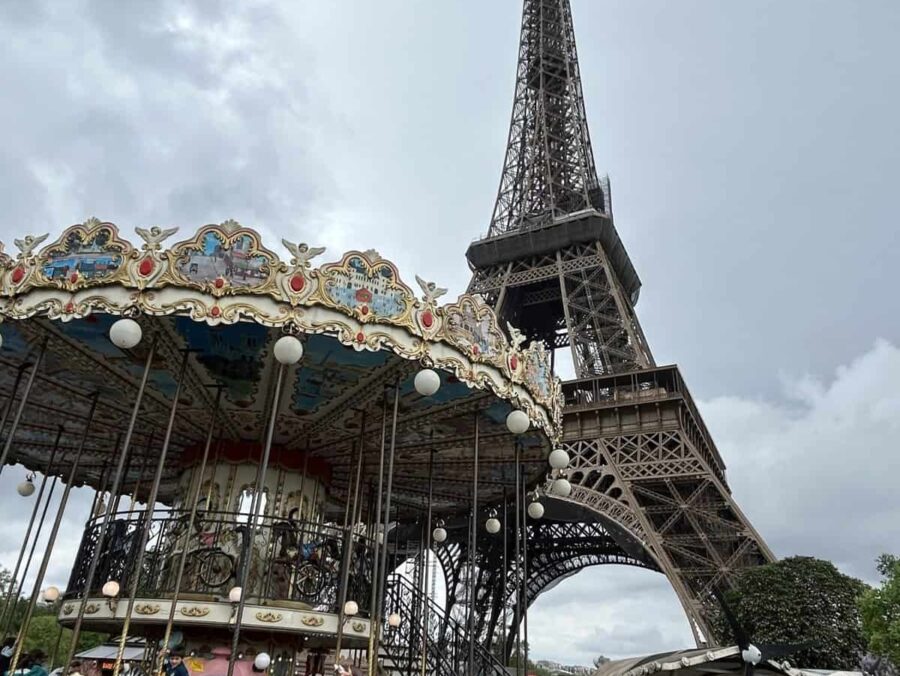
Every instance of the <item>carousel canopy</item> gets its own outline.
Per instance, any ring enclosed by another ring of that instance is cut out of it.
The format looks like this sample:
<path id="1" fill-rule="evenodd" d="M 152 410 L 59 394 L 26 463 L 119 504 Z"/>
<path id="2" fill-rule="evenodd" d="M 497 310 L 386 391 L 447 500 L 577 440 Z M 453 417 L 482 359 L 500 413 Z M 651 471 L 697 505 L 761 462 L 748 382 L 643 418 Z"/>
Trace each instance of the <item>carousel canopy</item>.
<path id="1" fill-rule="evenodd" d="M 283 241 L 291 257 L 285 262 L 262 244 L 259 234 L 234 222 L 206 226 L 169 248 L 162 246 L 178 229 L 135 228 L 143 243 L 138 247 L 123 238 L 115 225 L 94 220 L 68 228 L 57 240 L 40 248 L 47 235 L 14 240 L 20 252 L 14 259 L 0 249 L 0 365 L 0 393 L 8 403 L 16 383 L 28 380 L 23 366 L 42 360 L 8 459 L 43 471 L 61 429 L 59 474 L 81 437 L 94 395 L 98 401 L 79 480 L 96 486 L 117 453 L 151 345 L 155 350 L 130 462 L 129 481 L 137 479 L 139 455 L 151 455 L 159 445 L 184 360 L 186 367 L 162 499 L 170 499 L 177 475 L 202 448 L 219 388 L 223 393 L 216 425 L 217 457 L 224 462 L 256 461 L 270 409 L 277 363 L 271 356 L 275 341 L 287 333 L 304 342 L 304 358 L 288 369 L 274 436 L 273 460 L 284 469 L 298 469 L 304 464 L 329 481 L 335 494 L 347 488 L 355 445 L 362 439 L 367 473 L 377 466 L 385 410 L 390 421 L 394 385 L 400 390 L 395 481 L 399 504 L 421 504 L 432 448 L 441 483 L 436 492 L 435 507 L 452 512 L 468 496 L 476 419 L 479 435 L 483 498 L 499 497 L 502 484 L 510 482 L 514 443 L 520 443 L 535 480 L 545 472 L 550 443 L 560 434 L 561 391 L 544 344 L 526 342 L 513 327 L 501 328 L 493 311 L 477 296 L 463 295 L 450 304 L 439 304 L 445 290 L 418 277 L 419 295 L 403 282 L 395 266 L 372 251 L 353 251 L 317 268 L 312 263 L 325 249 Z M 142 326 L 143 339 L 131 349 L 116 348 L 109 336 L 111 325 L 125 315 Z M 433 397 L 419 395 L 412 380 L 425 367 L 436 369 L 442 384 Z M 532 425 L 528 433 L 515 437 L 507 430 L 506 417 L 514 409 L 525 411 Z"/>

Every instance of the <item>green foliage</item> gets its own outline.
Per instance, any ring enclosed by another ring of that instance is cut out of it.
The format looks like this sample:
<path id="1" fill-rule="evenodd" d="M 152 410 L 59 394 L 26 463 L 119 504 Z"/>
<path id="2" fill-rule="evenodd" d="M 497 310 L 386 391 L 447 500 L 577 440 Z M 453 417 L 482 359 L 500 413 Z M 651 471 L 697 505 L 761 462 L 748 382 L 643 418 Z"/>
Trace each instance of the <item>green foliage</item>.
<path id="1" fill-rule="evenodd" d="M 54 666 L 59 666 L 66 656 L 71 645 L 72 631 L 66 628 L 60 636 L 60 627 L 54 614 L 44 614 L 33 617 L 24 643 L 25 652 L 40 648 L 48 655 L 48 668 L 50 657 L 54 655 L 57 639 L 60 641 Z M 101 644 L 105 639 L 105 635 L 93 632 L 81 632 L 77 653 L 89 649 Z"/>
<path id="2" fill-rule="evenodd" d="M 863 630 L 871 652 L 888 660 L 895 666 L 900 666 L 900 558 L 885 554 L 878 558 L 878 569 L 882 576 L 881 588 L 869 589 L 863 594 L 859 605 L 862 618 Z"/>
<path id="3" fill-rule="evenodd" d="M 725 596 L 740 624 L 746 628 L 755 644 L 777 643 L 806 644 L 804 648 L 788 658 L 792 664 L 803 668 L 856 670 L 866 646 L 858 604 L 860 598 L 867 587 L 860 581 L 840 573 L 832 563 L 808 557 L 792 557 L 774 563 L 745 570 L 738 579 L 734 589 Z M 725 644 L 735 643 L 721 615 L 715 623 L 715 630 Z"/>

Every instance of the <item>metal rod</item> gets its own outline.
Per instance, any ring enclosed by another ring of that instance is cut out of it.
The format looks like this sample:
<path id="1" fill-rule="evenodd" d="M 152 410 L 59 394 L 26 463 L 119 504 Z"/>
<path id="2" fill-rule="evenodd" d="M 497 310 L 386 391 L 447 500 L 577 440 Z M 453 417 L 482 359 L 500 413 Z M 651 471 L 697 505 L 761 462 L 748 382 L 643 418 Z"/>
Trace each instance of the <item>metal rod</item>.
<path id="1" fill-rule="evenodd" d="M 344 546 L 342 553 L 341 578 L 338 593 L 338 624 L 336 642 L 336 661 L 339 661 L 345 620 L 344 608 L 347 600 L 349 573 L 352 562 L 354 550 L 353 535 L 361 479 L 365 432 L 365 415 L 363 411 L 360 429 L 360 435 L 357 445 L 357 466 L 355 482 L 353 482 L 352 506 L 348 499 L 349 513 L 353 515 L 354 520 L 349 523 L 345 522 Z"/>
<path id="2" fill-rule="evenodd" d="M 74 480 L 83 452 L 96 409 L 98 396 L 95 392 L 81 440 L 70 470 L 56 515 L 54 523 L 49 536 L 39 570 L 36 576 L 31 598 L 18 634 L 15 652 L 9 666 L 8 673 L 14 673 L 19 660 L 32 615 L 49 562 Z M 77 636 L 73 634 L 70 652 L 77 646 Z M 71 663 L 71 656 L 66 663 Z"/>
<path id="3" fill-rule="evenodd" d="M 42 500 L 48 477 L 53 468 L 63 428 L 59 426 L 50 459 L 46 465 L 25 535 L 10 582 L 8 592 L 3 611 L 2 635 L 7 636 L 15 611 L 10 612 L 10 608 L 14 609 L 20 596 L 27 572 L 40 532 L 40 527 L 35 535 L 35 539 L 28 557 L 29 562 L 22 573 L 22 577 L 17 587 L 16 583 L 27 546 L 31 536 L 36 516 Z M 45 516 L 52 492 L 52 487 L 43 513 Z M 43 514 L 40 522 L 43 524 Z M 55 488 L 56 476 L 53 484 Z M 16 603 L 12 603 L 14 599 Z"/>
<path id="4" fill-rule="evenodd" d="M 242 617 L 247 595 L 246 585 L 252 561 L 253 547 L 258 525 L 258 513 L 261 502 L 261 497 L 267 472 L 279 407 L 284 376 L 287 366 L 279 363 L 277 368 L 277 372 L 272 401 L 272 409 L 267 427 L 265 441 L 256 481 L 248 524 L 249 544 L 246 555 L 246 560 L 242 562 L 239 585 L 241 592 L 240 599 L 237 604 L 230 657 L 228 665 L 227 676 L 233 676 L 242 622 Z"/>
<path id="5" fill-rule="evenodd" d="M 382 592 L 378 600 L 378 612 L 377 616 L 380 620 L 383 601 L 383 592 L 386 586 L 387 572 L 388 528 L 390 517 L 392 494 L 393 469 L 396 440 L 397 422 L 399 406 L 400 387 L 399 378 L 395 385 L 393 410 L 391 428 L 391 440 L 389 450 L 387 474 L 387 484 L 385 494 L 385 502 L 383 515 L 384 543 L 381 553 L 379 576 L 380 588 Z"/>
<path id="6" fill-rule="evenodd" d="M 381 580 L 379 562 L 380 549 L 382 536 L 381 529 L 381 507 L 384 472 L 384 460 L 387 424 L 387 394 L 383 391 L 382 422 L 377 489 L 375 504 L 375 510 L 373 570 L 371 590 L 370 613 L 370 633 L 368 647 L 368 676 L 375 676 L 377 665 L 377 650 L 379 642 L 380 614 L 379 609 L 381 594 Z"/>
<path id="7" fill-rule="evenodd" d="M 520 629 L 521 619 L 521 604 L 522 600 L 521 589 L 521 553 L 520 549 L 521 541 L 521 523 L 523 502 L 521 493 L 519 489 L 520 483 L 520 444 L 516 439 L 514 452 L 515 474 L 515 539 L 514 546 L 516 581 L 515 592 L 515 610 L 513 618 L 516 623 L 515 632 L 516 660 L 516 675 L 520 673 L 522 657 L 521 646 L 521 633 Z"/>
<path id="8" fill-rule="evenodd" d="M 473 484 L 472 489 L 472 504 L 470 552 L 468 583 L 471 595 L 470 599 L 468 623 L 469 627 L 469 676 L 475 676 L 476 671 L 474 658 L 475 652 L 475 633 L 474 629 L 475 621 L 475 605 L 476 597 L 474 584 L 475 568 L 475 561 L 477 550 L 477 541 L 478 525 L 477 521 L 478 503 L 478 479 L 479 431 L 479 413 L 477 410 L 474 414 Z"/>
<path id="9" fill-rule="evenodd" d="M 431 551 L 433 498 L 434 466 L 435 449 L 432 444 L 429 456 L 429 478 L 425 541 L 426 545 L 423 552 L 425 566 L 429 564 L 432 553 Z M 429 614 L 428 600 L 429 588 L 427 571 L 424 575 L 423 594 L 423 611 L 422 624 L 423 632 L 421 665 L 420 676 L 426 676 Z M 430 434 L 430 441 L 433 442 L 433 427 Z"/>
<path id="10" fill-rule="evenodd" d="M 140 489 L 151 455 L 151 448 L 154 442 L 155 430 L 151 430 L 148 436 L 143 459 L 141 465 L 141 469 L 132 491 L 129 502 L 128 513 L 132 512 L 138 497 Z"/>
<path id="11" fill-rule="evenodd" d="M 65 663 L 70 664 L 73 659 L 75 650 L 78 643 L 85 610 L 101 554 L 105 541 L 112 515 L 112 499 L 107 504 L 101 524 L 96 546 L 93 553 L 86 578 L 83 591 L 84 595 L 80 604 L 74 627 L 70 646 Z M 141 379 L 120 453 L 114 476 L 111 494 L 117 493 L 122 477 L 121 475 L 127 450 L 130 446 L 146 388 L 149 379 L 149 375 L 155 355 L 158 337 L 154 334 L 146 359 Z"/>
<path id="12" fill-rule="evenodd" d="M 527 501 L 527 479 L 523 465 L 521 469 L 522 481 L 523 504 L 522 525 L 522 558 L 523 576 L 522 580 L 523 592 L 524 656 L 524 665 L 527 674 L 529 649 L 528 640 L 528 590 L 527 586 L 528 574 L 528 534 Z"/>
<path id="13" fill-rule="evenodd" d="M 2 438 L 2 434 L 9 416 L 13 407 L 20 382 L 25 370 L 31 365 L 27 360 L 28 356 L 27 354 L 23 362 L 23 363 L 18 366 L 15 380 L 8 399 L 4 407 L 4 412 L 2 418 L 0 421 L 0 438 Z"/>
<path id="14" fill-rule="evenodd" d="M 12 423 L 11 428 L 6 438 L 0 458 L 0 475 L 3 472 L 15 434 L 28 401 L 35 378 L 43 360 L 46 350 L 48 339 L 45 337 L 41 345 L 38 356 L 29 374 L 22 397 Z"/>
<path id="15" fill-rule="evenodd" d="M 188 538 L 193 531 L 199 500 L 199 496 L 202 485 L 202 479 L 205 472 L 213 439 L 223 390 L 223 386 L 219 386 L 217 390 L 213 412 L 210 422 L 199 470 L 197 474 L 199 478 L 195 488 L 189 498 L 191 507 L 186 533 Z M 167 646 L 170 639 L 177 604 L 188 552 L 187 543 L 180 553 L 172 599 L 163 636 L 162 647 Z M 159 650 L 155 672 L 161 673 L 165 654 L 164 650 Z"/>
<path id="16" fill-rule="evenodd" d="M 131 578 L 129 582 L 128 601 L 113 669 L 113 676 L 119 676 L 124 655 L 131 617 L 134 607 L 142 570 L 145 551 L 153 521 L 153 512 L 157 499 L 160 485 L 174 428 L 175 422 L 185 378 L 190 351 L 184 350 L 182 356 L 177 384 L 174 392 L 163 443 L 160 451 L 153 482 L 147 502 L 146 512 L 136 553 L 135 561 L 131 568 Z"/>
<path id="17" fill-rule="evenodd" d="M 508 495 L 504 486 L 503 497 L 503 519 L 502 526 L 503 538 L 502 561 L 502 593 L 501 598 L 503 618 L 502 623 L 503 630 L 501 634 L 501 649 L 506 651 L 507 639 L 509 630 L 507 626 L 507 603 L 508 575 Z M 502 471 L 502 475 L 504 483 L 507 477 L 507 469 L 505 466 Z M 493 647 L 489 644 L 489 650 Z"/>

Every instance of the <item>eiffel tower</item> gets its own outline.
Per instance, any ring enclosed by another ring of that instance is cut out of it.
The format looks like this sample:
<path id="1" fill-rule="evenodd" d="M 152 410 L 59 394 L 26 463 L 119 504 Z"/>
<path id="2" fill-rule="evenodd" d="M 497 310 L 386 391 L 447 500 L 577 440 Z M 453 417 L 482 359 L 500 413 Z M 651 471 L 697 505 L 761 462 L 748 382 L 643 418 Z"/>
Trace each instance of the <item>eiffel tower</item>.
<path id="1" fill-rule="evenodd" d="M 727 589 L 740 570 L 774 560 L 773 554 L 735 503 L 725 478 L 725 466 L 676 365 L 657 366 L 634 310 L 641 282 L 615 228 L 609 180 L 597 177 L 586 118 L 569 0 L 524 0 L 511 126 L 497 199 L 486 237 L 472 244 L 466 253 L 473 275 L 468 291 L 481 294 L 500 314 L 530 337 L 570 351 L 577 379 L 565 382 L 564 444 L 572 461 L 567 475 L 574 489 L 569 497 L 548 499 L 547 520 L 528 525 L 530 555 L 527 570 L 514 560 L 502 575 L 489 565 L 481 566 L 474 597 L 480 641 L 491 643 L 502 638 L 509 654 L 518 618 L 513 581 L 525 577 L 526 605 L 559 579 L 587 566 L 609 563 L 632 564 L 665 573 L 683 607 L 698 645 L 716 642 L 709 623 L 714 606 L 711 588 Z M 449 598 L 468 554 L 464 541 L 439 553 L 449 576 Z M 488 552 L 478 552 L 480 560 L 494 559 Z"/>

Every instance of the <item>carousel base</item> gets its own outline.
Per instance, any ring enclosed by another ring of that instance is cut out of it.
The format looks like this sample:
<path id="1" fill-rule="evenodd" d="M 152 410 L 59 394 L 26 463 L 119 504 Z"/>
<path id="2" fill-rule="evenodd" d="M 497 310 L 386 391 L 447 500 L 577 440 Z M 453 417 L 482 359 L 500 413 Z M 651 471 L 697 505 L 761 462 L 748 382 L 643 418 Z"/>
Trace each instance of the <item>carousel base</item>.
<path id="1" fill-rule="evenodd" d="M 333 645 L 339 626 L 339 615 L 300 608 L 303 604 L 289 602 L 282 604 L 245 604 L 241 620 L 241 632 L 255 632 L 280 633 L 304 636 L 306 645 L 316 645 L 321 640 L 323 645 Z M 82 604 L 85 605 L 83 625 L 87 630 L 115 632 L 120 631 L 125 620 L 128 604 L 126 600 L 113 600 L 90 597 L 86 599 L 71 599 L 63 602 L 58 618 L 61 625 L 69 628 L 74 625 Z M 189 627 L 201 629 L 208 633 L 217 629 L 230 635 L 235 627 L 236 606 L 228 602 L 191 599 L 178 599 L 173 624 L 183 630 Z M 165 626 L 172 606 L 172 600 L 163 598 L 142 598 L 136 600 L 131 615 L 129 633 L 154 635 Z M 369 642 L 370 624 L 368 619 L 347 618 L 344 622 L 341 644 L 348 649 L 365 647 Z"/>

